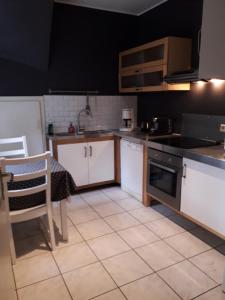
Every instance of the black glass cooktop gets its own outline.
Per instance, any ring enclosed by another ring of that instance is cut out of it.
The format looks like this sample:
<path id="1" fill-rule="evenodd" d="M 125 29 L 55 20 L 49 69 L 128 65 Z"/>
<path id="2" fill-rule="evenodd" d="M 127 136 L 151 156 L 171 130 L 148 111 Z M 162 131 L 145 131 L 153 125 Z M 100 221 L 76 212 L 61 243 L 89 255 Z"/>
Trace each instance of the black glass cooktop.
<path id="1" fill-rule="evenodd" d="M 217 144 L 217 142 L 193 138 L 189 137 L 179 136 L 178 137 L 160 138 L 154 139 L 156 140 L 152 141 L 163 145 L 170 146 L 178 148 L 186 149 L 190 149 L 194 148 L 203 147 L 212 146 Z"/>

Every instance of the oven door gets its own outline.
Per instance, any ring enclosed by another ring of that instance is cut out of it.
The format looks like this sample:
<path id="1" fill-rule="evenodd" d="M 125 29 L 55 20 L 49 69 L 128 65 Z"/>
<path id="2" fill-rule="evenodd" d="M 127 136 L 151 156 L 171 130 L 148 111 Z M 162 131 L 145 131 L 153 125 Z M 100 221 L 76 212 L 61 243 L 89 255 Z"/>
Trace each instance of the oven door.
<path id="1" fill-rule="evenodd" d="M 162 162 L 149 159 L 148 162 L 148 193 L 154 198 L 165 203 L 178 210 L 180 210 L 181 184 L 181 170 L 179 167 L 162 163 Z"/>

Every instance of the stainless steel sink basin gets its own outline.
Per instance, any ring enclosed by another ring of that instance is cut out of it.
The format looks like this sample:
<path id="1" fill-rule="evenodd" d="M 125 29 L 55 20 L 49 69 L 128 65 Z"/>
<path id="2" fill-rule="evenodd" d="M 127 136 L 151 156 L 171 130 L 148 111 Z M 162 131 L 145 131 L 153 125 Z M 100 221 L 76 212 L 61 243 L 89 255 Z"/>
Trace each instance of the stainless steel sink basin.
<path id="1" fill-rule="evenodd" d="M 73 136 L 78 136 L 76 137 L 81 136 L 96 135 L 106 134 L 112 132 L 109 130 L 95 130 L 93 131 L 84 131 L 84 133 L 80 134 L 74 133 L 70 133 L 66 132 L 56 133 L 55 136 L 68 136 L 72 137 Z"/>

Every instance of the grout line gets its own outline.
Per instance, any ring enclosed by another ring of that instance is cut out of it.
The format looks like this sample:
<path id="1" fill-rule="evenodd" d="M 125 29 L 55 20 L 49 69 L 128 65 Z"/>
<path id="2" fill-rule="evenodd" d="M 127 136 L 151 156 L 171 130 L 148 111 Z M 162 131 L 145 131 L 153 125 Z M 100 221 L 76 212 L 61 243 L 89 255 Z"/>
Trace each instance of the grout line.
<path id="1" fill-rule="evenodd" d="M 56 265 L 58 270 L 61 277 L 68 292 L 71 298 L 71 300 L 73 300 L 73 298 L 68 287 L 61 271 L 53 254 L 52 252 L 52 256 L 54 261 Z"/>
<path id="2" fill-rule="evenodd" d="M 211 288 L 208 290 L 200 294 L 193 298 L 190 299 L 193 300 L 211 291 L 221 286 L 221 284 L 220 284 L 216 286 L 212 288 Z"/>
<path id="3" fill-rule="evenodd" d="M 174 291 L 176 290 L 172 288 L 169 284 L 170 283 L 168 283 L 160 276 L 161 275 L 157 273 L 157 275 L 170 289 L 182 300 L 183 299 L 178 293 L 178 292 Z"/>
<path id="4" fill-rule="evenodd" d="M 137 219 L 140 224 L 132 226 L 122 229 L 116 231 L 106 222 L 113 231 L 113 233 L 102 235 L 92 239 L 81 241 L 83 242 L 76 243 L 72 245 L 67 246 L 72 246 L 81 243 L 85 243 L 89 248 L 96 258 L 97 260 L 96 262 L 76 268 L 72 270 L 62 273 L 60 270 L 58 265 L 52 252 L 51 253 L 54 260 L 59 271 L 59 274 L 49 278 L 33 283 L 27 286 L 33 285 L 39 282 L 45 281 L 52 278 L 56 277 L 60 275 L 63 279 L 65 285 L 71 297 L 71 295 L 64 279 L 63 274 L 74 271 L 74 270 L 88 266 L 99 262 L 103 267 L 109 275 L 113 281 L 125 297 L 127 299 L 123 292 L 113 279 L 110 274 L 104 266 L 103 261 L 113 257 L 118 256 L 131 251 L 134 251 L 140 258 L 143 261 L 152 269 L 153 273 L 149 274 L 130 282 L 123 285 L 121 287 L 144 278 L 153 274 L 157 274 L 176 294 L 180 297 L 169 285 L 166 281 L 161 278 L 157 272 L 163 270 L 180 263 L 180 262 L 174 264 L 161 269 L 157 271 L 153 270 L 152 267 L 134 250 L 152 244 L 156 242 L 163 241 L 170 247 L 180 254 L 184 259 L 182 262 L 186 260 L 199 269 L 204 274 L 211 279 L 211 277 L 191 262 L 190 258 L 197 256 L 203 253 L 214 249 L 217 251 L 216 246 L 214 247 L 210 246 L 211 248 L 204 251 L 193 256 L 189 258 L 184 257 L 181 253 L 167 242 L 166 239 L 181 234 L 185 232 L 190 232 L 192 230 L 184 230 L 184 232 L 176 234 L 170 237 L 162 238 L 145 225 L 148 223 L 153 222 L 165 218 L 169 219 L 168 216 L 163 215 L 159 212 L 156 212 L 163 216 L 162 218 L 148 222 L 144 223 L 131 214 L 130 214 L 133 218 Z M 115 234 L 127 244 L 129 248 L 129 250 L 119 253 L 103 259 L 99 259 L 88 243 L 88 241 L 105 236 L 109 235 L 111 234 Z M 144 226 L 157 237 L 159 238 L 159 240 L 152 242 L 146 244 L 139 247 L 134 248 L 129 245 L 123 237 L 119 235 L 119 231 L 124 231 L 130 228 L 135 227 L 141 226 L 142 225 Z M 77 225 L 90 222 L 98 219 L 91 220 L 77 224 L 74 224 L 72 220 L 68 217 L 71 221 L 73 226 L 80 234 L 84 238 L 80 231 L 78 230 Z M 209 291 L 214 289 L 220 285 L 212 279 L 217 285 L 203 293 L 204 294 Z M 122 206 L 123 212 L 112 214 L 114 215 L 123 213 L 127 212 L 129 215 L 129 211 L 126 211 Z M 110 199 L 116 204 L 120 206 L 116 201 L 105 195 Z M 103 217 L 97 218 L 106 221 L 103 219 L 109 216 Z M 87 203 L 90 208 L 94 210 L 92 206 L 88 203 Z M 202 241 L 200 238 L 196 237 L 198 239 Z M 84 198 L 83 201 L 87 202 Z M 124 198 L 123 201 L 128 198 Z M 103 294 L 107 294 L 109 291 Z M 99 295 L 91 299 L 98 297 Z M 99 215 L 98 212 L 95 213 Z M 37 256 L 43 254 L 38 254 Z M 29 257 L 28 259 L 33 257 Z M 105 194 L 104 192 L 101 193 Z M 15 279 L 15 273 L 14 276 Z M 132 209 L 135 210 L 137 209 Z M 47 253 L 42 253 L 45 254 Z"/>
<path id="5" fill-rule="evenodd" d="M 15 288 L 18 290 L 20 290 L 27 287 L 32 286 L 39 283 L 49 280 L 53 278 L 55 278 L 61 275 L 61 272 L 60 274 L 54 275 L 50 277 L 36 281 L 34 282 L 21 287 Z"/>

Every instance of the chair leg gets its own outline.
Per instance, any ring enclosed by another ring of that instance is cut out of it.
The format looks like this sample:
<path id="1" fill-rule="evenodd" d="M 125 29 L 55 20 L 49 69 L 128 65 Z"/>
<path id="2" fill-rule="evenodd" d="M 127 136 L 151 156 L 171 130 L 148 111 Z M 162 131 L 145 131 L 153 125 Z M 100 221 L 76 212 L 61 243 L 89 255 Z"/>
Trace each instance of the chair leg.
<path id="1" fill-rule="evenodd" d="M 12 225 L 9 223 L 8 229 L 9 233 L 9 241 L 10 247 L 11 261 L 14 266 L 16 263 L 16 254 L 14 241 L 12 229 Z"/>
<path id="2" fill-rule="evenodd" d="M 51 245 L 51 249 L 52 251 L 55 250 L 56 247 L 55 236 L 53 223 L 52 212 L 48 210 L 47 216 L 48 218 L 49 233 L 50 237 Z"/>

